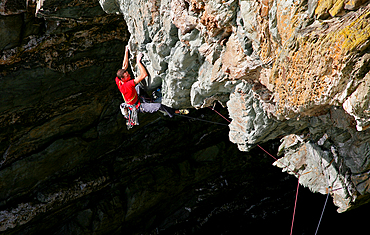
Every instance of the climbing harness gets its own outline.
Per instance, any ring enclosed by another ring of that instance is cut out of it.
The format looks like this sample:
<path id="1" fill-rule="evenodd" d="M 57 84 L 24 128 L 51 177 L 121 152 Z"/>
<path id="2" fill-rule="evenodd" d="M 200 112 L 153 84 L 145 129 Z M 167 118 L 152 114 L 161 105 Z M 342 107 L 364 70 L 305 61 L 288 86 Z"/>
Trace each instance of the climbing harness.
<path id="1" fill-rule="evenodd" d="M 121 103 L 120 106 L 121 112 L 123 116 L 127 119 L 126 123 L 127 129 L 131 129 L 133 126 L 138 125 L 139 125 L 138 116 L 138 114 L 140 107 L 141 106 L 137 107 L 137 105 L 129 105 L 125 103 Z"/>
<path id="2" fill-rule="evenodd" d="M 125 101 L 125 102 L 120 104 L 120 109 L 123 116 L 127 119 L 126 124 L 128 130 L 132 128 L 133 126 L 138 125 L 139 125 L 138 117 L 138 113 L 140 110 L 141 102 L 140 104 L 140 99 L 137 99 L 136 103 L 132 105 L 127 104 L 127 103 L 122 93 L 121 93 L 123 98 Z M 138 94 L 134 94 L 136 95 L 128 102 L 130 102 L 136 98 Z"/>

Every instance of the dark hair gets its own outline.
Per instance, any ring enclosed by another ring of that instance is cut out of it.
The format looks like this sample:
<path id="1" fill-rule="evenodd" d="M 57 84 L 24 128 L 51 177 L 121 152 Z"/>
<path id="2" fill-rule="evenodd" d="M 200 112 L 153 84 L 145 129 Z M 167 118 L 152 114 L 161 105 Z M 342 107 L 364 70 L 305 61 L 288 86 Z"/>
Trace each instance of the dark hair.
<path id="1" fill-rule="evenodd" d="M 119 69 L 117 72 L 117 77 L 121 79 L 122 79 L 124 74 L 126 71 L 125 69 Z"/>

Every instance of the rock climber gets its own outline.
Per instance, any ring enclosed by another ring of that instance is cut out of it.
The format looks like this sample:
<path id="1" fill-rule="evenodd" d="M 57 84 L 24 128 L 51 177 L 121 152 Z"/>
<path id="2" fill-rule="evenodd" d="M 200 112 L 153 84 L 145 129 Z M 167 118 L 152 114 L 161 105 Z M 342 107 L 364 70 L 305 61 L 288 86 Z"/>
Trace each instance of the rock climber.
<path id="1" fill-rule="evenodd" d="M 126 46 L 124 58 L 122 68 L 117 71 L 117 76 L 115 79 L 117 85 L 124 99 L 125 103 L 122 103 L 120 107 L 123 114 L 127 120 L 128 118 L 127 125 L 129 129 L 134 125 L 138 125 L 137 112 L 152 113 L 156 112 L 160 110 L 166 112 L 171 118 L 176 114 L 187 114 L 189 110 L 176 110 L 160 103 L 149 102 L 150 98 L 149 97 L 139 83 L 148 75 L 147 70 L 141 62 L 143 55 L 142 53 L 139 53 L 136 59 L 140 74 L 135 79 L 131 79 L 131 77 L 127 70 L 129 62 L 128 55 L 128 46 Z"/>

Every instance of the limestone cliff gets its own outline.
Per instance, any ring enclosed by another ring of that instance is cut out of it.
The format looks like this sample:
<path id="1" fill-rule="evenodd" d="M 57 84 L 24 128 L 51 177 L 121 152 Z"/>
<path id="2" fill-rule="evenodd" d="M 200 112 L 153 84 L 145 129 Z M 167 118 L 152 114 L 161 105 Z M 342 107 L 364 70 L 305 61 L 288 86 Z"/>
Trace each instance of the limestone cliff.
<path id="1" fill-rule="evenodd" d="M 230 224 L 229 233 L 259 229 L 263 234 L 271 233 L 291 216 L 296 181 L 270 166 L 271 160 L 254 146 L 261 144 L 271 152 L 284 156 L 274 164 L 289 172 L 296 171 L 300 176 L 300 183 L 315 192 L 331 195 L 340 212 L 365 204 L 369 195 L 370 146 L 369 79 L 369 4 L 362 1 L 327 1 L 323 0 L 285 1 L 150 0 L 3 0 L 0 6 L 0 234 L 203 234 L 218 230 L 220 222 Z M 140 50 L 145 54 L 143 61 L 150 75 L 145 82 L 149 91 L 161 87 L 163 103 L 176 108 L 191 108 L 191 116 L 199 119 L 177 117 L 171 119 L 160 114 L 140 114 L 140 125 L 129 131 L 125 127 L 125 121 L 118 108 L 122 99 L 114 83 L 115 71 L 121 66 L 124 49 L 128 43 L 131 54 L 130 61 L 135 75 L 135 56 Z M 232 120 L 229 126 L 211 110 L 203 108 L 216 104 L 217 109 Z M 199 122 L 200 118 L 214 123 Z M 302 235 L 309 230 L 299 229 Z M 309 193 L 309 201 L 316 195 Z"/>
<path id="2" fill-rule="evenodd" d="M 213 0 L 166 0 L 156 1 L 100 0 L 101 7 L 108 13 L 123 14 L 131 34 L 129 44 L 133 51 L 145 51 L 150 77 L 148 82 L 152 87 L 163 86 L 163 103 L 175 107 L 190 107 L 201 108 L 212 105 L 216 100 L 227 106 L 232 122 L 230 126 L 230 140 L 238 145 L 240 150 L 248 151 L 257 144 L 271 139 L 282 138 L 280 153 L 285 155 L 276 165 L 288 171 L 298 171 L 301 183 L 315 192 L 330 193 L 340 211 L 345 211 L 368 195 L 369 174 L 370 132 L 367 128 L 370 124 L 370 84 L 369 61 L 370 26 L 369 22 L 370 6 L 362 0 L 354 1 L 336 0 L 285 1 L 275 0 L 267 1 L 233 0 L 229 1 Z"/>

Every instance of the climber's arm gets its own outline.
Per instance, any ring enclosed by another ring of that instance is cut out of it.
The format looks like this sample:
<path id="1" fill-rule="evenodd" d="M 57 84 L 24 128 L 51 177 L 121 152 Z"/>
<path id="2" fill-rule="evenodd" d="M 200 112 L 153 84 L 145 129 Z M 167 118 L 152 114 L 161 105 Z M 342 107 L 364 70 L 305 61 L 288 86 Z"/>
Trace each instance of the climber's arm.
<path id="1" fill-rule="evenodd" d="M 127 70 L 129 62 L 128 55 L 129 54 L 128 51 L 128 44 L 125 49 L 125 54 L 122 66 L 122 69 Z"/>
<path id="2" fill-rule="evenodd" d="M 137 57 L 137 64 L 139 68 L 140 72 L 140 75 L 136 78 L 134 80 L 135 84 L 137 84 L 143 80 L 148 74 L 147 71 L 144 66 L 141 62 L 141 60 L 143 56 L 142 52 L 141 54 L 140 52 L 139 55 Z"/>

